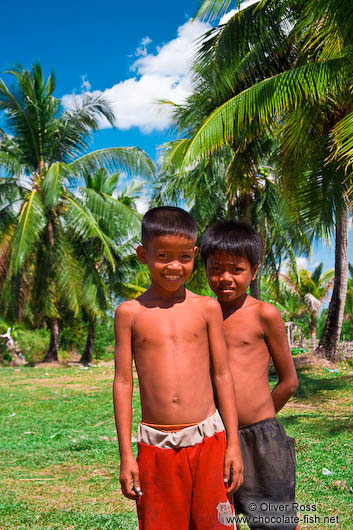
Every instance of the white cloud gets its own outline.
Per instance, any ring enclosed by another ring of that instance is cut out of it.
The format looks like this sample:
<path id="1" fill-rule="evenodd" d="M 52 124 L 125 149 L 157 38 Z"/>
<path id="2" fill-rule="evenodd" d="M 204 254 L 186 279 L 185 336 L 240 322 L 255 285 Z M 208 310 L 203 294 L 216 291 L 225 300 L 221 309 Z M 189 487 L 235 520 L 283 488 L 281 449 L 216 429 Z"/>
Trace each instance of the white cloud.
<path id="1" fill-rule="evenodd" d="M 89 81 L 85 78 L 87 77 L 86 75 L 82 75 L 81 78 L 82 83 L 81 84 L 81 89 L 83 89 L 85 91 L 89 91 L 91 89 L 91 85 Z"/>
<path id="2" fill-rule="evenodd" d="M 296 259 L 297 267 L 299 271 L 302 268 L 308 269 L 309 267 L 309 262 L 308 258 L 301 256 L 297 256 Z M 287 275 L 289 271 L 289 266 L 290 264 L 288 259 L 283 262 L 281 267 L 280 269 L 280 273 Z"/>
<path id="3" fill-rule="evenodd" d="M 301 256 L 296 258 L 297 266 L 298 270 L 303 269 L 301 268 L 308 269 L 309 265 L 309 260 L 305 257 Z"/>
<path id="4" fill-rule="evenodd" d="M 135 55 L 138 56 L 146 56 L 147 54 L 147 46 L 153 41 L 147 36 L 141 40 L 141 47 L 138 47 L 136 50 Z"/>
<path id="5" fill-rule="evenodd" d="M 196 40 L 212 26 L 197 20 L 193 22 L 190 20 L 178 28 L 176 38 L 159 47 L 155 53 L 148 53 L 147 47 L 153 42 L 148 36 L 142 39 L 135 53 L 136 59 L 131 68 L 135 75 L 103 91 L 96 91 L 92 94 L 101 94 L 110 102 L 117 118 L 117 128 L 124 130 L 137 126 L 142 132 L 147 133 L 153 130 L 163 130 L 169 127 L 171 123 L 171 113 L 170 108 L 157 105 L 157 101 L 161 99 L 170 100 L 178 104 L 183 103 L 192 90 L 192 79 L 190 68 L 196 49 Z M 74 94 L 68 94 L 61 99 L 64 107 L 68 108 L 82 96 Z M 102 121 L 101 128 L 110 127 L 106 121 Z M 81 81 L 88 83 L 85 79 Z"/>
<path id="6" fill-rule="evenodd" d="M 220 26 L 222 24 L 226 24 L 233 16 L 237 11 L 236 9 L 233 9 L 223 15 L 220 20 L 219 22 Z"/>
<path id="7" fill-rule="evenodd" d="M 224 24 L 228 22 L 238 10 L 239 9 L 232 9 L 221 17 L 219 24 Z M 254 4 L 259 2 L 259 0 L 247 0 L 243 2 L 242 1 L 239 11 L 243 10 Z"/>
<path id="8" fill-rule="evenodd" d="M 145 214 L 148 209 L 150 201 L 150 198 L 145 197 L 141 197 L 141 198 L 136 199 L 135 204 L 136 202 L 137 211 L 141 214 Z"/>

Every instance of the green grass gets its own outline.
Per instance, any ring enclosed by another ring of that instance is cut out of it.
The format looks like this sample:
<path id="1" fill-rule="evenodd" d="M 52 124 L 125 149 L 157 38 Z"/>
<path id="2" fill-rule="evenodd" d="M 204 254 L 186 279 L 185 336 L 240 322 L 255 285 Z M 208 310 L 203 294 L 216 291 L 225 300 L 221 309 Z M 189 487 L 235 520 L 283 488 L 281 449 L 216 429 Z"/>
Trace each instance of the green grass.
<path id="1" fill-rule="evenodd" d="M 103 363 L 97 367 L 84 370 L 77 367 L 28 367 L 0 369 L 0 492 L 0 530 L 114 530 L 130 530 L 137 528 L 134 503 L 121 496 L 118 479 L 119 464 L 111 395 L 113 369 L 111 363 Z M 302 525 L 302 529 L 321 530 L 336 528 L 349 529 L 353 519 L 352 496 L 352 462 L 348 460 L 352 453 L 352 423 L 351 412 L 352 367 L 347 364 L 345 372 L 341 364 L 339 374 L 330 374 L 322 368 L 301 371 L 299 388 L 295 398 L 286 407 L 280 417 L 289 435 L 296 437 L 297 453 L 297 501 L 303 504 L 316 504 L 318 516 L 339 515 L 340 525 Z M 134 410 L 133 437 L 136 433 L 140 412 L 136 387 L 133 405 Z M 325 477 L 321 470 L 326 466 L 333 474 Z"/>

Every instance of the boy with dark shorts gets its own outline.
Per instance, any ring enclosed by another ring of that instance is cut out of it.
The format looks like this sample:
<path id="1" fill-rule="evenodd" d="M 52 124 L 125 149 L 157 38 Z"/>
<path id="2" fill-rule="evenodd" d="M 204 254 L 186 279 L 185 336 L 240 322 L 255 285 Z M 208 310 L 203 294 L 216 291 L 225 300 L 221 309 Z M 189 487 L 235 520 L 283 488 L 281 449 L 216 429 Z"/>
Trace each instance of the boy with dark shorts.
<path id="1" fill-rule="evenodd" d="M 245 223 L 226 221 L 216 223 L 206 230 L 202 237 L 201 252 L 206 268 L 209 285 L 216 295 L 222 308 L 229 363 L 235 386 L 241 447 L 244 464 L 244 482 L 234 494 L 234 509 L 248 518 L 250 528 L 258 530 L 294 530 L 299 522 L 295 509 L 295 451 L 293 438 L 288 437 L 275 415 L 286 403 L 297 387 L 298 382 L 294 364 L 287 340 L 285 326 L 277 309 L 270 304 L 258 300 L 247 294 L 247 290 L 252 280 L 256 278 L 261 246 L 261 240 L 255 229 Z M 269 362 L 271 357 L 279 379 L 274 389 L 270 392 L 268 377 Z"/>
<path id="2" fill-rule="evenodd" d="M 232 507 L 227 498 L 242 483 L 242 466 L 233 381 L 228 365 L 220 305 L 212 298 L 200 296 L 186 290 L 183 284 L 191 274 L 196 251 L 197 226 L 191 215 L 177 207 L 159 207 L 146 212 L 142 222 L 142 245 L 137 248 L 138 257 L 149 269 L 152 284 L 147 291 L 136 299 L 119 304 L 115 316 L 115 377 L 113 387 L 114 404 L 121 462 L 120 467 L 120 483 L 125 497 L 136 500 L 140 530 L 219 530 L 234 526 Z M 142 421 L 138 430 L 138 456 L 136 462 L 131 447 L 132 395 L 133 386 L 132 358 L 134 358 L 139 380 L 142 415 Z M 220 410 L 227 432 L 227 442 L 222 421 L 215 407 L 212 382 L 216 391 Z"/>

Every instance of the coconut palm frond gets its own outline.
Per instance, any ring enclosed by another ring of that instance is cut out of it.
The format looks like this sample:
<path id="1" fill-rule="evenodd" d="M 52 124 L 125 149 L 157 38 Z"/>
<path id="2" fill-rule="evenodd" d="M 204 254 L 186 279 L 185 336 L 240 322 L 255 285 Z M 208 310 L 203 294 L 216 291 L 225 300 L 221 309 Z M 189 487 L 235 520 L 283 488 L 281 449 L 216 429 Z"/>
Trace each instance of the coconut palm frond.
<path id="1" fill-rule="evenodd" d="M 336 89 L 340 90 L 340 83 L 347 69 L 347 62 L 344 58 L 304 65 L 273 76 L 254 85 L 233 97 L 211 113 L 193 137 L 184 158 L 184 166 L 213 152 L 227 142 L 234 142 L 239 135 L 249 126 L 256 117 L 258 121 L 258 127 L 253 130 L 253 134 L 260 134 L 265 127 L 272 123 L 275 118 L 280 118 L 281 113 L 291 108 L 295 109 L 304 98 L 318 102 Z"/>
<path id="2" fill-rule="evenodd" d="M 13 270 L 15 274 L 19 271 L 28 254 L 36 244 L 46 226 L 46 218 L 44 209 L 37 190 L 32 190 L 22 207 L 19 218 L 18 224 L 14 234 L 12 248 L 12 262 Z"/>
<path id="3" fill-rule="evenodd" d="M 81 265 L 78 261 L 73 248 L 67 240 L 61 230 L 60 236 L 56 239 L 54 252 L 57 265 L 55 268 L 55 283 L 57 291 L 61 299 L 64 300 L 67 307 L 77 317 L 80 313 L 82 305 L 82 296 L 85 286 L 85 277 Z"/>
<path id="4" fill-rule="evenodd" d="M 153 177 L 155 170 L 153 162 L 144 151 L 136 147 L 118 147 L 114 148 L 101 149 L 87 154 L 72 162 L 70 166 L 76 173 L 90 171 L 94 171 L 100 168 L 104 168 L 115 171 L 118 170 L 126 172 L 128 175 L 141 176 L 149 179 Z"/>
<path id="5" fill-rule="evenodd" d="M 96 238 L 101 242 L 104 255 L 115 271 L 115 265 L 114 258 L 112 254 L 108 238 L 101 229 L 91 212 L 85 206 L 79 198 L 68 192 L 62 197 L 68 202 L 69 206 L 65 214 L 66 217 L 74 235 L 75 236 L 80 239 L 85 239 Z"/>
<path id="6" fill-rule="evenodd" d="M 194 18 L 208 19 L 206 20 L 213 20 L 218 17 L 220 17 L 227 12 L 227 11 L 233 2 L 235 8 L 239 8 L 241 4 L 240 0 L 234 0 L 234 2 L 231 0 L 204 0 Z"/>

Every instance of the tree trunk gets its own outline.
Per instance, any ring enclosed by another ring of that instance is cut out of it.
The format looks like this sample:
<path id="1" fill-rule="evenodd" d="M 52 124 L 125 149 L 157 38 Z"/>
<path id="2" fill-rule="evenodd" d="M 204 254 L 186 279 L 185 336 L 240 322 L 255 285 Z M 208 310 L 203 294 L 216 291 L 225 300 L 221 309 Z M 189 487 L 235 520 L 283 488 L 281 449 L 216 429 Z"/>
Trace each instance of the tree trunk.
<path id="1" fill-rule="evenodd" d="M 250 295 L 257 299 L 261 301 L 261 279 L 265 257 L 266 241 L 267 231 L 266 224 L 260 231 L 258 226 L 255 227 L 259 234 L 260 234 L 261 240 L 260 260 L 258 264 L 257 276 L 256 276 L 255 280 L 251 282 L 250 287 Z"/>
<path id="2" fill-rule="evenodd" d="M 58 357 L 59 335 L 59 319 L 53 317 L 50 321 L 50 328 L 51 333 L 49 350 L 43 360 L 43 362 L 47 362 L 58 361 Z"/>
<path id="3" fill-rule="evenodd" d="M 24 272 L 21 270 L 19 274 L 19 286 L 17 302 L 17 320 L 20 325 L 22 323 L 25 304 L 25 281 Z"/>
<path id="4" fill-rule="evenodd" d="M 310 316 L 310 329 L 311 339 L 310 348 L 312 352 L 314 352 L 316 347 L 316 327 L 315 316 L 311 315 Z"/>
<path id="5" fill-rule="evenodd" d="M 85 349 L 81 357 L 80 362 L 81 363 L 85 365 L 91 364 L 94 344 L 95 322 L 90 320 L 89 322 L 87 339 Z"/>
<path id="6" fill-rule="evenodd" d="M 250 295 L 259 300 L 261 300 L 261 296 L 260 287 L 261 278 L 258 273 L 257 278 L 251 282 L 250 287 Z"/>
<path id="7" fill-rule="evenodd" d="M 244 193 L 240 195 L 239 200 L 239 207 L 240 211 L 241 219 L 242 222 L 250 224 L 250 214 L 251 194 L 249 193 Z"/>
<path id="8" fill-rule="evenodd" d="M 339 218 L 336 217 L 336 233 L 335 256 L 335 275 L 333 291 L 329 306 L 327 317 L 323 334 L 316 351 L 317 354 L 322 356 L 333 362 L 337 360 L 337 352 L 341 330 L 343 320 L 348 280 L 348 212 L 347 208 L 343 208 Z"/>

